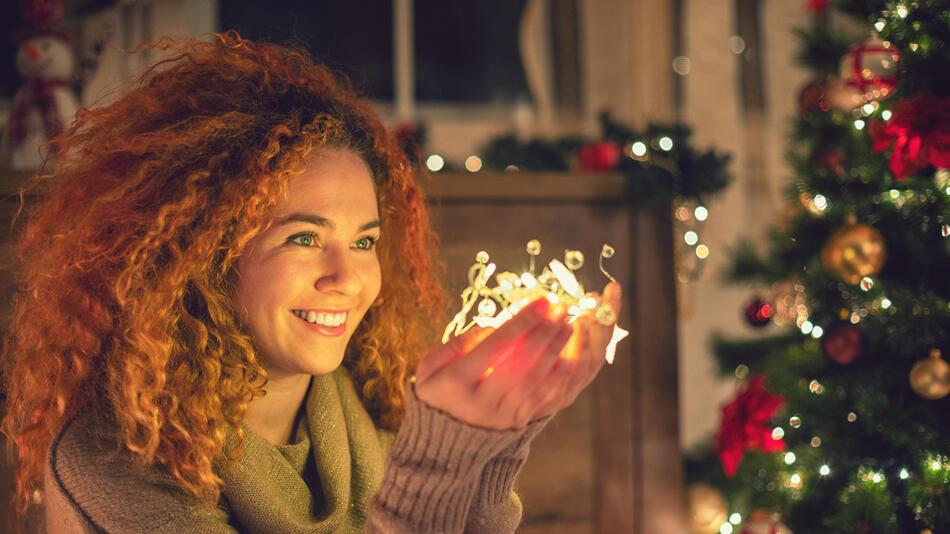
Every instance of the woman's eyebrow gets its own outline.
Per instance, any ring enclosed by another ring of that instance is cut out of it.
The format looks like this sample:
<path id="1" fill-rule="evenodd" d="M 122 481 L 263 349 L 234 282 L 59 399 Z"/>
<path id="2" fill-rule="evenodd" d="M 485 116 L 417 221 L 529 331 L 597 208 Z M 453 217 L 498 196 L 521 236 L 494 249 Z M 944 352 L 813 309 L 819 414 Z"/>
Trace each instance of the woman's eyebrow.
<path id="1" fill-rule="evenodd" d="M 306 222 L 317 226 L 324 227 L 335 230 L 336 226 L 334 222 L 324 217 L 314 214 L 294 213 L 280 219 L 272 226 L 276 227 L 293 222 Z M 363 231 L 382 226 L 378 219 L 366 223 L 360 226 L 358 231 Z"/>

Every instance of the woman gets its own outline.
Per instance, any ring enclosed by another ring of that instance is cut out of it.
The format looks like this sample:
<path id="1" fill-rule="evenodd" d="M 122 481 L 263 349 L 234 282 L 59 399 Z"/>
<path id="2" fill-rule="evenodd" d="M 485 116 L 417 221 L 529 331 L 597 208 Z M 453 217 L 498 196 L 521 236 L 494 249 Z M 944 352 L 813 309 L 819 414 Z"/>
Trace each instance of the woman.
<path id="1" fill-rule="evenodd" d="M 512 532 L 521 518 L 520 503 L 511 488 L 532 439 L 552 414 L 568 405 L 598 372 L 611 330 L 586 318 L 571 325 L 542 298 L 496 331 L 475 330 L 421 354 L 434 342 L 444 300 L 431 261 L 435 243 L 423 200 L 408 163 L 366 102 L 303 53 L 226 34 L 212 42 L 168 41 L 156 45 L 171 54 L 115 105 L 84 111 L 59 141 L 55 169 L 32 184 L 40 194 L 16 243 L 22 271 L 3 361 L 7 405 L 2 427 L 17 455 L 17 510 L 25 514 L 42 478 L 48 532 Z M 603 298 L 619 311 L 619 285 L 610 284 Z"/>

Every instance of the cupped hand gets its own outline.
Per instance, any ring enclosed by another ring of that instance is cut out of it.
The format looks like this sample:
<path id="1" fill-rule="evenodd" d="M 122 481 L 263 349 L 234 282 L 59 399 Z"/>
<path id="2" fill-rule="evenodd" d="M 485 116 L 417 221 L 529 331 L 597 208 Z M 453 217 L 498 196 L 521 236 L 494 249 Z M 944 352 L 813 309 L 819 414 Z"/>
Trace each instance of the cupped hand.
<path id="1" fill-rule="evenodd" d="M 542 298 L 529 305 L 496 330 L 475 328 L 432 349 L 420 363 L 416 375 L 415 390 L 417 397 L 429 406 L 439 409 L 468 424 L 489 429 L 504 430 L 523 427 L 531 420 L 536 408 L 536 402 L 531 400 L 533 388 L 528 386 L 543 380 L 554 367 L 563 348 L 573 332 L 562 311 L 551 309 L 546 299 Z"/>
<path id="2" fill-rule="evenodd" d="M 540 403 L 532 419 L 539 419 L 553 414 L 572 404 L 583 390 L 592 382 L 604 365 L 606 349 L 613 336 L 614 324 L 602 325 L 594 318 L 591 312 L 577 319 L 573 324 L 574 334 L 551 373 L 537 388 L 532 395 L 533 402 Z M 602 301 L 612 307 L 615 313 L 615 317 L 619 318 L 622 305 L 622 288 L 618 282 L 612 281 L 605 286 Z"/>
<path id="3" fill-rule="evenodd" d="M 600 325 L 588 314 L 569 325 L 562 308 L 551 309 L 546 299 L 539 299 L 524 309 L 498 329 L 474 328 L 431 350 L 420 363 L 416 374 L 415 391 L 418 398 L 427 404 L 471 425 L 498 430 L 521 428 L 533 420 L 542 418 L 568 406 L 593 379 L 603 365 L 605 349 L 612 335 L 613 327 Z M 605 300 L 620 314 L 620 285 L 613 282 L 604 289 Z"/>

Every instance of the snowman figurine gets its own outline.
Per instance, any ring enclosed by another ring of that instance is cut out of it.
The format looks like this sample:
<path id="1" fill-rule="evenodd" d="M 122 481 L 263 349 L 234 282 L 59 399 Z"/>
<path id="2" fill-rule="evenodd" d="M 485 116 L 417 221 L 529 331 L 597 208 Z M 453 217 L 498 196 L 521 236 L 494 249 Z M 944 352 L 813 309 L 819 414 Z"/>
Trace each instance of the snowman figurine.
<path id="1" fill-rule="evenodd" d="M 75 65 L 74 56 L 65 36 L 55 31 L 42 31 L 23 39 L 17 53 L 17 68 L 25 82 L 15 95 L 4 138 L 2 159 L 10 168 L 18 170 L 35 170 L 41 166 L 49 153 L 49 147 L 44 143 L 70 125 L 79 107 L 77 98 L 70 86 L 70 82 Z"/>

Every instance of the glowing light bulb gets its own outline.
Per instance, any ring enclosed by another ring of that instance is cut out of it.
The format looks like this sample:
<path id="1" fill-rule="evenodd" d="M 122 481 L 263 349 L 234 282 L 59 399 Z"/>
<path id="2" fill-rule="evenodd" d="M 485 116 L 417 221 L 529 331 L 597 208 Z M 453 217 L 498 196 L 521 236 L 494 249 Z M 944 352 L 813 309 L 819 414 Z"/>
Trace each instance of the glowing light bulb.
<path id="1" fill-rule="evenodd" d="M 694 215 L 698 221 L 705 221 L 708 217 L 708 209 L 703 206 L 697 206 L 694 211 Z"/>
<path id="2" fill-rule="evenodd" d="M 792 452 L 787 452 L 784 456 L 784 462 L 788 465 L 795 463 L 796 459 L 796 455 Z"/>
<path id="3" fill-rule="evenodd" d="M 641 157 L 645 155 L 647 151 L 647 147 L 646 144 L 640 141 L 636 141 L 631 146 L 631 153 L 637 157 Z"/>
<path id="4" fill-rule="evenodd" d="M 831 472 L 830 467 L 826 464 L 822 465 L 819 469 L 819 474 L 822 476 L 828 476 Z"/>
<path id="5" fill-rule="evenodd" d="M 661 150 L 670 151 L 673 147 L 673 142 L 671 138 L 667 136 L 664 136 L 659 139 L 658 144 Z"/>
<path id="6" fill-rule="evenodd" d="M 478 172 L 482 167 L 482 160 L 478 156 L 472 155 L 465 159 L 465 168 L 470 172 Z"/>
<path id="7" fill-rule="evenodd" d="M 436 154 L 431 154 L 426 160 L 426 165 L 429 170 L 433 172 L 437 172 L 443 169 L 445 164 L 445 160 L 440 155 Z"/>

